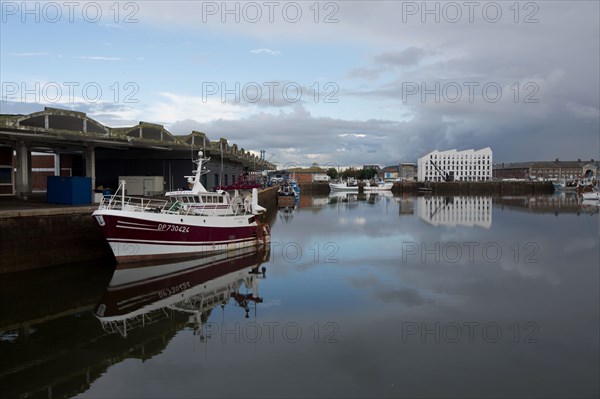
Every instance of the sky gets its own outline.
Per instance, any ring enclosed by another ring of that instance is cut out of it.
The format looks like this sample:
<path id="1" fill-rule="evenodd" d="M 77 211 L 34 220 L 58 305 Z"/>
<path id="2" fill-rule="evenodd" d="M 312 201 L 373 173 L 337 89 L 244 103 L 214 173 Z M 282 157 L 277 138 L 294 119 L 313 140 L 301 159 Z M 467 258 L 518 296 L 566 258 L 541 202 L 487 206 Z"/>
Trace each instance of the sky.
<path id="1" fill-rule="evenodd" d="M 598 1 L 499 1 L 495 2 L 329 1 L 259 1 L 255 2 L 169 1 L 24 2 L 0 1 L 0 105 L 2 114 L 21 114 L 39 111 L 48 106 L 81 111 L 109 127 L 132 126 L 141 121 L 163 124 L 173 135 L 187 135 L 193 130 L 205 132 L 211 141 L 223 137 L 243 148 L 254 151 L 265 150 L 265 158 L 279 166 L 320 164 L 335 166 L 408 163 L 433 150 L 492 148 L 495 162 L 562 159 L 600 159 L 600 10 Z"/>

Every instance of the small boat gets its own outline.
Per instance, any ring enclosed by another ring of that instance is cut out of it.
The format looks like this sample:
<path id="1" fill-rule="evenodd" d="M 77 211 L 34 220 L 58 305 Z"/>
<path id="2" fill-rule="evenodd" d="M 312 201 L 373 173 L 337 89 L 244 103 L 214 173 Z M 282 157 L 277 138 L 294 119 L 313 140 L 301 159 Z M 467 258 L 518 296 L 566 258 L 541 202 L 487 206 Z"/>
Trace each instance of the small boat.
<path id="1" fill-rule="evenodd" d="M 586 178 L 583 178 L 578 181 L 577 190 L 578 193 L 583 194 L 583 193 L 596 191 L 597 189 L 598 181 L 590 177 Z"/>
<path id="2" fill-rule="evenodd" d="M 259 222 L 259 217 L 266 209 L 258 205 L 258 193 L 256 188 L 252 189 L 252 193 L 244 196 L 236 189 L 233 195 L 222 190 L 211 192 L 207 191 L 200 181 L 203 171 L 202 164 L 208 161 L 200 150 L 198 159 L 193 162 L 198 166 L 191 176 L 187 176 L 190 189 L 170 192 L 166 193 L 168 200 L 160 200 L 125 196 L 125 181 L 121 182 L 118 190 L 112 196 L 103 198 L 98 208 L 92 215 L 100 227 L 113 252 L 117 262 L 127 262 L 190 255 L 203 252 L 215 252 L 267 244 L 270 239 L 270 229 L 268 224 Z"/>
<path id="3" fill-rule="evenodd" d="M 330 186 L 331 191 L 341 191 L 358 192 L 359 188 L 357 184 L 350 183 L 347 181 L 341 181 L 343 182 L 335 183 L 329 183 L 329 188 Z"/>
<path id="4" fill-rule="evenodd" d="M 389 191 L 391 190 L 393 186 L 393 182 L 388 182 L 380 181 L 378 182 L 370 185 L 368 184 L 364 186 L 364 190 L 367 191 Z"/>
<path id="5" fill-rule="evenodd" d="M 286 181 L 285 181 L 279 186 L 277 200 L 278 207 L 291 207 L 295 206 L 296 200 L 296 193 L 291 185 Z"/>
<path id="6" fill-rule="evenodd" d="M 600 207 L 600 201 L 596 200 L 588 200 L 584 199 L 581 204 L 582 207 Z"/>
<path id="7" fill-rule="evenodd" d="M 599 201 L 600 199 L 600 190 L 596 187 L 595 186 L 594 190 L 586 192 L 581 193 L 583 200 L 592 200 Z"/>
<path id="8" fill-rule="evenodd" d="M 553 182 L 554 189 L 557 191 L 566 192 L 572 191 L 576 191 L 577 190 L 578 182 L 577 180 L 570 180 L 568 181 L 564 179 L 562 180 L 557 182 Z"/>
<path id="9" fill-rule="evenodd" d="M 294 179 L 290 179 L 289 178 L 288 183 L 294 192 L 295 194 L 295 198 L 298 199 L 300 198 L 300 188 L 298 182 Z"/>

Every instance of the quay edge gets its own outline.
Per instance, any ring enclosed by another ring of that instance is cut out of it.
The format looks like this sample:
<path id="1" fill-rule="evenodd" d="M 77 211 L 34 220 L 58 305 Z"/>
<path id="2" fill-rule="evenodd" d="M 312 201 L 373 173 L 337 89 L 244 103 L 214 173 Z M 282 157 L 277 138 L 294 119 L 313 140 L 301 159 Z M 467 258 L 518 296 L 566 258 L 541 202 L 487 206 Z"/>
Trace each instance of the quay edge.
<path id="1" fill-rule="evenodd" d="M 426 184 L 423 182 L 396 182 L 392 188 L 392 192 L 397 193 L 418 193 L 420 188 L 431 188 L 431 193 L 441 195 L 454 195 L 475 194 L 498 195 L 516 195 L 539 194 L 551 194 L 555 191 L 551 182 L 532 182 L 498 181 L 496 182 L 433 182 Z"/>
<path id="2" fill-rule="evenodd" d="M 392 193 L 401 193 L 416 194 L 422 191 L 418 190 L 427 187 L 431 188 L 431 193 L 443 195 L 484 194 L 489 195 L 517 195 L 540 194 L 551 194 L 555 191 L 551 182 L 506 181 L 494 181 L 492 182 L 432 182 L 427 184 L 423 182 L 395 182 L 392 188 Z M 330 191 L 328 183 L 318 182 L 300 184 L 301 193 L 308 193 L 322 195 L 327 195 Z M 363 192 L 364 183 L 359 184 L 359 192 Z"/>

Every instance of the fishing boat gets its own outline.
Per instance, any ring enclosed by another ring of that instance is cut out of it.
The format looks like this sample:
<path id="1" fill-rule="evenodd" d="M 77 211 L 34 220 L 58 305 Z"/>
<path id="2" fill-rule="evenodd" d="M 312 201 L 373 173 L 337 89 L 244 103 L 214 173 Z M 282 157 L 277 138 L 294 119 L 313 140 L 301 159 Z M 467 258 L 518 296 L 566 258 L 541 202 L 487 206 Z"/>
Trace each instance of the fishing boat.
<path id="1" fill-rule="evenodd" d="M 581 194 L 582 198 L 585 202 L 585 200 L 591 201 L 590 200 L 600 201 L 600 191 L 597 186 L 596 188 L 595 185 L 591 191 L 583 192 Z"/>
<path id="2" fill-rule="evenodd" d="M 566 180 L 565 179 L 552 183 L 556 191 L 568 192 L 571 191 L 575 192 L 577 190 L 578 182 L 577 180 Z"/>
<path id="3" fill-rule="evenodd" d="M 391 190 L 393 186 L 393 182 L 389 182 L 380 181 L 369 184 L 368 184 L 364 186 L 364 190 L 367 191 L 391 191 Z"/>
<path id="4" fill-rule="evenodd" d="M 287 181 L 283 181 L 279 187 L 277 195 L 278 195 L 277 200 L 278 207 L 291 207 L 295 206 L 297 198 L 296 193 L 292 186 Z"/>
<path id="5" fill-rule="evenodd" d="M 294 192 L 296 200 L 298 200 L 300 197 L 300 187 L 296 179 L 288 179 L 288 183 Z"/>
<path id="6" fill-rule="evenodd" d="M 580 194 L 591 192 L 593 192 L 597 190 L 598 181 L 597 180 L 592 178 L 593 177 L 589 177 L 585 178 L 579 179 L 577 187 L 577 192 Z"/>
<path id="7" fill-rule="evenodd" d="M 343 191 L 356 192 L 356 194 L 359 190 L 358 186 L 355 182 L 342 181 L 338 183 L 334 183 L 330 182 L 329 185 L 331 191 Z"/>
<path id="8" fill-rule="evenodd" d="M 177 256 L 188 256 L 192 254 L 204 252 L 215 252 L 265 244 L 270 240 L 270 229 L 268 224 L 259 222 L 260 216 L 266 209 L 258 205 L 258 194 L 256 188 L 244 196 L 236 189 L 233 194 L 220 190 L 209 192 L 200 182 L 201 175 L 207 173 L 202 166 L 210 158 L 204 158 L 201 150 L 197 160 L 193 161 L 197 166 L 192 175 L 187 177 L 190 190 L 179 190 L 166 193 L 168 200 L 160 200 L 125 196 L 125 184 L 123 180 L 114 195 L 103 198 L 98 208 L 92 215 L 99 225 L 112 250 L 117 262 L 126 262 Z"/>

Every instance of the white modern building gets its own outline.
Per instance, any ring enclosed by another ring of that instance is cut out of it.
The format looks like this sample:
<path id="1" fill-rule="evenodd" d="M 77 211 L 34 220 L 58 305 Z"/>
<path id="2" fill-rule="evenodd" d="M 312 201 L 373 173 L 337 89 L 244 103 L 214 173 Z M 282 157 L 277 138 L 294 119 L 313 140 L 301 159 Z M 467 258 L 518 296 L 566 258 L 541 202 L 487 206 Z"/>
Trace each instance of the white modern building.
<path id="1" fill-rule="evenodd" d="M 435 150 L 418 159 L 418 181 L 422 182 L 427 181 L 445 181 L 446 176 L 450 176 L 455 181 L 487 181 L 492 179 L 492 151 L 490 146 L 479 150 L 472 149 L 461 151 L 455 149 L 444 151 Z"/>

